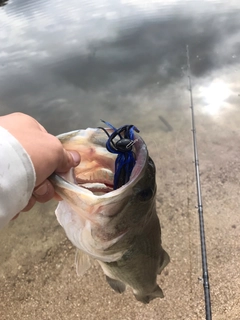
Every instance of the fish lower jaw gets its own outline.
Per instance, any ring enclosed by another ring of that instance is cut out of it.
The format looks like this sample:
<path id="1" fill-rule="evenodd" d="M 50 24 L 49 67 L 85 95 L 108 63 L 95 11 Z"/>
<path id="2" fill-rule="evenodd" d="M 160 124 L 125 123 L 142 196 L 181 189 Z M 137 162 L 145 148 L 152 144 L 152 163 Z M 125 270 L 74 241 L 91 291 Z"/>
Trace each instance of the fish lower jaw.
<path id="1" fill-rule="evenodd" d="M 113 191 L 113 186 L 109 186 L 102 183 L 96 183 L 98 182 L 91 183 L 87 182 L 89 183 L 79 184 L 77 184 L 81 187 L 86 189 L 90 191 L 95 195 L 100 195 L 108 193 L 112 191 Z"/>
<path id="2" fill-rule="evenodd" d="M 78 186 L 86 189 L 90 191 L 94 194 L 97 195 L 101 194 L 105 194 L 114 190 L 113 181 L 111 180 L 104 180 L 98 179 L 100 180 L 94 179 L 86 179 L 76 178 L 76 182 Z"/>

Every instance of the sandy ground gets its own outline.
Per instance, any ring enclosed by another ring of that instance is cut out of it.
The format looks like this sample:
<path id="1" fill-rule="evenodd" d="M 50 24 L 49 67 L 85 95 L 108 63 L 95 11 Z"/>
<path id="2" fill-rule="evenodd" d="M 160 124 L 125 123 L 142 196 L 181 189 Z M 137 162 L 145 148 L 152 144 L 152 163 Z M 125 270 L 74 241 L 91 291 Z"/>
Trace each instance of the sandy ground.
<path id="1" fill-rule="evenodd" d="M 0 232 L 0 320 L 49 319 L 84 319 L 88 320 L 100 319 L 126 320 L 130 319 L 147 320 L 155 319 L 168 320 L 205 320 L 205 314 L 202 283 L 198 279 L 202 274 L 197 210 L 195 208 L 196 203 L 195 182 L 192 159 L 192 140 L 190 128 L 190 113 L 180 110 L 173 113 L 161 111 L 160 115 L 166 119 L 172 127 L 173 131 L 168 131 L 156 114 L 149 114 L 148 126 L 140 117 L 138 125 L 157 167 L 157 181 L 158 185 L 157 206 L 162 228 L 163 245 L 171 257 L 171 262 L 160 277 L 158 281 L 164 292 L 166 298 L 152 301 L 148 306 L 136 301 L 129 288 L 123 295 L 117 294 L 109 287 L 99 266 L 95 265 L 81 278 L 77 277 L 74 264 L 75 249 L 66 238 L 64 232 L 58 224 L 54 214 L 55 203 L 35 208 L 33 212 L 25 213 Z M 240 151 L 237 110 L 216 122 L 205 116 L 197 114 L 197 128 L 206 235 L 213 315 L 213 320 L 240 320 L 240 261 L 239 257 L 240 247 L 239 241 L 240 227 L 240 193 L 239 189 L 240 171 L 239 155 Z M 151 135 L 148 129 L 151 122 Z"/>

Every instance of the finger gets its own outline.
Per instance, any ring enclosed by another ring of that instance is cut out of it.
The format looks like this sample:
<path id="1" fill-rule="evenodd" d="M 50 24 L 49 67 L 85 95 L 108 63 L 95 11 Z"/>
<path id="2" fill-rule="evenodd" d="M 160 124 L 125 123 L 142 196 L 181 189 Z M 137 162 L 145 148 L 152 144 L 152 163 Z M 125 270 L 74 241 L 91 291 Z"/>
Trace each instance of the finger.
<path id="1" fill-rule="evenodd" d="M 56 190 L 55 192 L 54 199 L 58 201 L 62 201 L 63 200 L 61 196 L 60 195 L 56 193 Z"/>
<path id="2" fill-rule="evenodd" d="M 64 154 L 61 162 L 56 169 L 56 172 L 63 173 L 69 171 L 72 167 L 76 167 L 80 162 L 81 158 L 79 153 L 76 151 L 68 151 L 64 149 Z"/>
<path id="3" fill-rule="evenodd" d="M 11 221 L 16 219 L 20 214 L 19 212 L 18 214 L 14 216 L 11 220 Z"/>
<path id="4" fill-rule="evenodd" d="M 33 195 L 37 202 L 44 203 L 50 200 L 54 197 L 55 193 L 53 185 L 51 184 L 49 180 L 45 180 L 44 182 L 34 189 L 33 194 Z"/>
<path id="5" fill-rule="evenodd" d="M 40 127 L 41 131 L 43 131 L 43 132 L 47 133 L 47 131 L 41 124 L 37 122 L 39 127 Z"/>
<path id="6" fill-rule="evenodd" d="M 29 201 L 27 205 L 22 211 L 23 212 L 29 211 L 31 208 L 32 210 L 32 208 L 35 204 L 36 203 L 36 199 L 32 196 Z"/>

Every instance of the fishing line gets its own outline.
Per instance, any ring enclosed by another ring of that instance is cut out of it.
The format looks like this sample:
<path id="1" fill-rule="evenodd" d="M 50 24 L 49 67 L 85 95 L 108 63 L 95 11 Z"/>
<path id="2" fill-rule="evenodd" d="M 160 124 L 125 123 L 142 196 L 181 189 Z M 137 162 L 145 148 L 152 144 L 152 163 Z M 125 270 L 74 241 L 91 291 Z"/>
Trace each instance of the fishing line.
<path id="1" fill-rule="evenodd" d="M 195 172 L 196 182 L 197 194 L 198 206 L 197 204 L 199 219 L 200 239 L 201 245 L 202 267 L 202 279 L 204 290 L 205 304 L 205 308 L 206 320 L 211 320 L 212 318 L 211 306 L 210 289 L 207 260 L 207 253 L 205 239 L 204 223 L 203 212 L 202 198 L 201 191 L 201 184 L 200 177 L 199 162 L 197 144 L 196 133 L 195 120 L 194 109 L 192 89 L 191 72 L 190 60 L 189 53 L 188 44 L 186 47 L 187 67 L 188 79 L 189 83 L 190 101 L 191 116 L 192 124 L 193 149 L 194 153 L 194 160 Z"/>

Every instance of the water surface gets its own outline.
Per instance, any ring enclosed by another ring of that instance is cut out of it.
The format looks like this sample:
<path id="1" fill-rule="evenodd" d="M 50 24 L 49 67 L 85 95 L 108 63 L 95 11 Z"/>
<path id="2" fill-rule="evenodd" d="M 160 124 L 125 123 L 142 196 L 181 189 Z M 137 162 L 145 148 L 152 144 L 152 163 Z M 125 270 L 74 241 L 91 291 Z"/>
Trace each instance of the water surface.
<path id="1" fill-rule="evenodd" d="M 158 281 L 165 291 L 165 299 L 153 301 L 149 306 L 143 306 L 134 300 L 130 291 L 123 295 L 117 295 L 109 288 L 99 267 L 95 266 L 81 279 L 77 278 L 74 268 L 74 250 L 54 217 L 54 203 L 40 207 L 29 213 L 23 214 L 0 233 L 0 280 L 2 289 L 0 293 L 0 319 L 125 319 L 205 319 L 202 286 L 198 279 L 201 274 L 201 262 L 194 174 L 192 162 L 192 146 L 188 83 L 186 65 L 186 45 L 189 45 L 201 173 L 210 279 L 214 319 L 239 319 L 240 305 L 239 257 L 240 211 L 239 188 L 240 172 L 239 157 L 240 119 L 239 115 L 240 93 L 240 5 L 239 1 L 145 1 L 137 0 L 59 1 L 12 0 L 1 1 L 0 14 L 0 115 L 18 111 L 24 112 L 36 118 L 52 135 L 80 128 L 100 126 L 100 118 L 108 121 L 117 127 L 129 123 L 138 126 L 157 167 L 158 196 L 157 205 L 163 233 L 163 244 L 173 260 Z"/>

